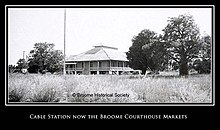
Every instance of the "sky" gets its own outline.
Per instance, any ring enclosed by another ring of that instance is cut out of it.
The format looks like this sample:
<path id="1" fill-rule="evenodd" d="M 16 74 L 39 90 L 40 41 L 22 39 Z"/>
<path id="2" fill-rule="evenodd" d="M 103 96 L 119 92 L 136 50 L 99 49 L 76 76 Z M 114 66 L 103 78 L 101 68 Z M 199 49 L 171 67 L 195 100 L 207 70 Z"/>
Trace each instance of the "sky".
<path id="1" fill-rule="evenodd" d="M 177 17 L 183 14 L 189 14 L 193 16 L 196 23 L 200 29 L 200 34 L 203 35 L 207 34 L 211 36 L 212 15 L 211 8 L 66 8 L 66 56 L 75 55 L 79 54 L 93 48 L 93 46 L 99 45 L 103 45 L 115 47 L 123 52 L 127 52 L 132 44 L 132 38 L 145 29 L 149 29 L 159 34 L 163 34 L 162 29 L 164 29 L 168 23 L 167 20 L 171 17 Z M 8 64 L 16 65 L 17 61 L 21 58 L 23 58 L 23 51 L 27 56 L 33 48 L 35 43 L 46 42 L 55 44 L 55 49 L 64 51 L 64 8 L 8 8 L 8 44 Z"/>

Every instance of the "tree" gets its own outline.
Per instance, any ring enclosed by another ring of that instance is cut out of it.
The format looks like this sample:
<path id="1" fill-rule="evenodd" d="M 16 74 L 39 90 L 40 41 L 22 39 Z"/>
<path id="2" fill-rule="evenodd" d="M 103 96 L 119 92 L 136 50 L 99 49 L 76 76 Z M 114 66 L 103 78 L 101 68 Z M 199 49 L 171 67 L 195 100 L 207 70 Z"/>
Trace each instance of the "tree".
<path id="1" fill-rule="evenodd" d="M 180 15 L 177 17 L 173 17 L 168 20 L 168 25 L 167 25 L 164 30 L 163 28 L 164 36 L 163 38 L 167 44 L 167 49 L 169 52 L 169 57 L 177 63 L 178 63 L 179 67 L 179 75 L 188 75 L 188 64 L 193 58 L 197 58 L 198 56 L 199 51 L 201 48 L 201 44 L 197 41 L 199 41 L 199 29 L 195 23 L 192 15 Z"/>
<path id="2" fill-rule="evenodd" d="M 21 70 L 22 69 L 27 69 L 28 67 L 28 65 L 26 61 L 24 60 L 26 59 L 19 59 L 17 63 L 17 67 L 19 70 L 20 72 Z"/>
<path id="3" fill-rule="evenodd" d="M 61 51 L 59 50 L 55 50 L 54 47 L 55 45 L 52 43 L 48 43 L 44 42 L 46 43 L 38 43 L 34 44 L 34 50 L 31 50 L 30 53 L 31 57 L 30 55 L 29 61 L 28 63 L 29 67 L 28 71 L 31 73 L 38 73 L 36 72 L 44 73 L 46 71 L 53 73 L 62 69 L 62 64 L 63 56 Z"/>
<path id="4" fill-rule="evenodd" d="M 126 53 L 129 61 L 130 66 L 134 69 L 140 69 L 144 74 L 149 68 L 153 71 L 159 70 L 161 66 L 163 61 L 165 59 L 160 57 L 164 57 L 164 47 L 162 46 L 166 45 L 160 42 L 159 43 L 159 38 L 156 34 L 156 33 L 147 29 L 144 30 L 143 30 L 137 35 L 139 36 L 134 36 L 132 40 L 132 46 L 128 49 L 130 50 Z"/>
<path id="5" fill-rule="evenodd" d="M 14 65 L 8 65 L 8 71 L 9 73 L 13 73 L 16 69 L 16 66 Z"/>
<path id="6" fill-rule="evenodd" d="M 162 71 L 167 68 L 168 63 L 168 59 L 169 60 L 167 55 L 166 44 L 162 42 L 160 42 L 161 40 L 159 37 L 156 41 L 156 38 L 155 40 L 151 40 L 151 43 L 149 44 L 147 44 L 142 47 L 143 53 L 144 53 L 148 63 L 148 67 L 153 71 L 157 71 L 161 70 Z"/>
<path id="7" fill-rule="evenodd" d="M 201 40 L 202 50 L 201 48 L 200 54 L 202 58 L 207 59 L 205 60 L 211 59 L 211 43 L 212 39 L 211 41 L 211 36 L 207 35 L 205 36 L 203 36 Z"/>
<path id="8" fill-rule="evenodd" d="M 61 70 L 63 66 L 62 67 L 63 61 L 62 63 L 63 57 L 62 52 L 59 50 L 56 50 L 52 51 L 50 56 L 49 56 L 47 61 L 46 64 L 48 64 L 48 68 L 47 68 L 49 72 L 53 72 L 51 73 L 58 71 L 60 71 Z"/>
<path id="9" fill-rule="evenodd" d="M 211 37 L 208 35 L 204 36 L 203 36 L 200 41 L 201 43 L 202 48 L 201 49 L 199 52 L 199 55 L 197 59 L 195 59 L 195 61 L 193 63 L 193 68 L 201 74 L 204 73 L 210 73 L 211 71 Z"/>

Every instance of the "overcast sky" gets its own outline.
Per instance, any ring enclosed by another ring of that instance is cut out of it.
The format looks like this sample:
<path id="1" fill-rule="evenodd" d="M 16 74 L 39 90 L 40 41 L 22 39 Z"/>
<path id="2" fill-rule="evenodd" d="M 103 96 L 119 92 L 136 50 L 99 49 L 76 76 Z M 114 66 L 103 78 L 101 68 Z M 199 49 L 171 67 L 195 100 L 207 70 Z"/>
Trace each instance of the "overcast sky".
<path id="1" fill-rule="evenodd" d="M 163 34 L 162 30 L 167 24 L 168 17 L 177 17 L 182 14 L 189 14 L 193 15 L 195 22 L 200 29 L 201 36 L 205 34 L 211 35 L 211 8 L 66 8 L 66 56 L 75 55 L 93 48 L 93 46 L 101 44 L 118 48 L 121 51 L 126 52 L 132 44 L 131 39 L 135 36 L 137 36 L 140 31 L 144 29 L 149 29 L 156 32 L 158 34 Z M 27 55 L 34 46 L 35 43 L 43 42 L 54 43 L 55 45 L 55 49 L 63 50 L 64 36 L 64 8 L 8 8 L 8 62 L 15 65 L 19 58 L 23 58 L 23 50 Z"/>

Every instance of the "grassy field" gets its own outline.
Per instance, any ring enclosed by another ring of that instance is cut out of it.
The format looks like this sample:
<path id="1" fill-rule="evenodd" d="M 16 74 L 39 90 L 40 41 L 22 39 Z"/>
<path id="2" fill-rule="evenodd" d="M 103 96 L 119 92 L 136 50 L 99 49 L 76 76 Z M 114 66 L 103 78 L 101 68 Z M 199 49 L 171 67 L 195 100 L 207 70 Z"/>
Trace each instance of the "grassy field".
<path id="1" fill-rule="evenodd" d="M 128 76 L 104 75 L 76 75 L 78 76 L 70 75 L 63 76 L 61 75 L 48 75 L 26 74 L 27 75 L 19 74 L 9 74 L 8 83 L 8 92 L 9 102 L 68 102 L 105 103 L 211 103 L 212 97 L 211 75 L 189 75 L 188 77 L 168 76 L 149 77 L 141 78 L 142 77 Z"/>

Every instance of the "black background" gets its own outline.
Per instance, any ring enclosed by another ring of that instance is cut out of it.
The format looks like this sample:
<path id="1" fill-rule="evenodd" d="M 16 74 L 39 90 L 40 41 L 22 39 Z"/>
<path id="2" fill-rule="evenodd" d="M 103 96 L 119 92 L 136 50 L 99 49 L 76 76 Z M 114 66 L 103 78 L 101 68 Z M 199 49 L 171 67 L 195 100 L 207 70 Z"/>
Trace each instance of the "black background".
<path id="1" fill-rule="evenodd" d="M 149 126 L 157 128 L 158 127 L 168 128 L 173 127 L 177 124 L 177 128 L 181 128 L 186 127 L 190 129 L 191 126 L 200 127 L 210 127 L 214 126 L 216 120 L 218 122 L 217 107 L 218 105 L 216 101 L 215 106 L 131 106 L 67 106 L 5 106 L 5 90 L 3 89 L 5 85 L 3 81 L 1 87 L 1 113 L 0 118 L 2 122 L 1 124 L 11 127 L 20 128 L 26 127 L 29 125 L 34 128 L 44 128 L 44 124 L 50 127 L 56 127 L 61 126 L 62 129 L 67 126 L 74 129 L 76 126 L 85 127 L 95 127 L 106 128 L 115 127 L 119 125 L 124 128 L 138 127 L 142 127 L 147 129 Z M 1 20 L 4 21 L 3 18 L 5 10 L 5 5 L 86 5 L 109 5 L 174 5 L 211 5 L 215 4 L 216 8 L 216 19 L 217 17 L 217 6 L 213 0 L 199 1 L 186 0 L 179 2 L 181 1 L 168 0 L 170 1 L 141 1 L 139 4 L 137 0 L 135 4 L 131 1 L 121 2 L 118 1 L 113 4 L 105 1 L 87 1 L 89 2 L 81 1 L 74 1 L 74 3 L 70 0 L 55 1 L 35 0 L 31 1 L 17 0 L 19 1 L 13 0 L 15 1 L 3 1 L 1 4 Z M 187 115 L 188 118 L 185 120 L 145 120 L 31 120 L 29 117 L 30 114 L 71 114 L 69 115 L 78 114 L 89 114 L 93 115 L 106 114 L 115 114 L 113 115 L 122 114 L 157 114 L 155 115 L 164 114 L 183 115 Z M 1 76 L 2 81 L 5 79 L 4 71 L 3 73 L 2 71 Z M 4 38 L 2 34 L 2 46 L 5 41 L 3 41 Z M 216 83 L 216 94 L 218 88 Z M 5 25 L 3 21 L 2 26 Z M 3 33 L 3 26 L 1 29 Z M 5 68 L 3 65 L 1 68 Z M 216 45 L 214 49 L 217 47 Z M 217 28 L 216 31 L 217 34 Z"/>

